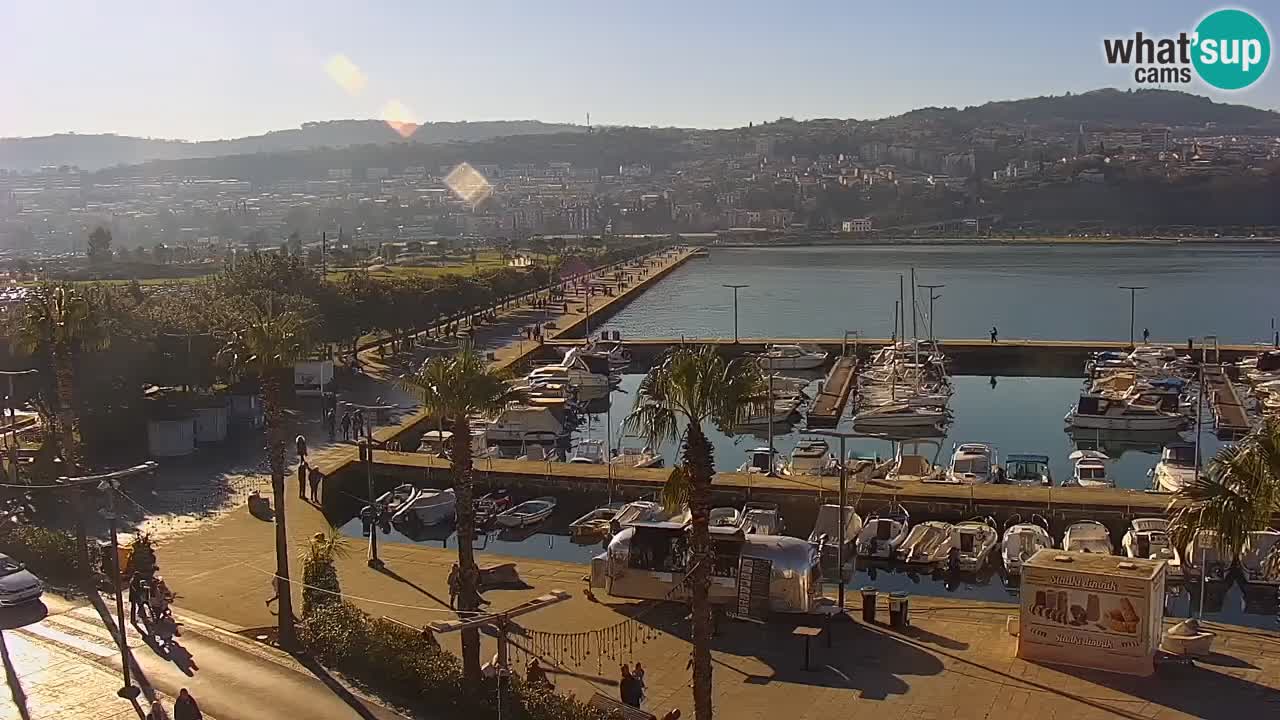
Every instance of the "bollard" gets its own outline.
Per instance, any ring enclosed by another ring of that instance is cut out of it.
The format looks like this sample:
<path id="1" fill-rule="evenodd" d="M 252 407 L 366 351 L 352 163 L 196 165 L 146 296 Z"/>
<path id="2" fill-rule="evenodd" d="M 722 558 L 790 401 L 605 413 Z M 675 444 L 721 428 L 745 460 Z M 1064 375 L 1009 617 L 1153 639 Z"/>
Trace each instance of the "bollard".
<path id="1" fill-rule="evenodd" d="M 889 596 L 889 612 L 890 626 L 897 630 L 903 630 L 909 627 L 909 598 L 907 592 L 892 592 Z"/>
<path id="2" fill-rule="evenodd" d="M 871 586 L 861 587 L 862 613 L 862 618 L 864 622 L 874 624 L 876 620 L 877 589 Z"/>

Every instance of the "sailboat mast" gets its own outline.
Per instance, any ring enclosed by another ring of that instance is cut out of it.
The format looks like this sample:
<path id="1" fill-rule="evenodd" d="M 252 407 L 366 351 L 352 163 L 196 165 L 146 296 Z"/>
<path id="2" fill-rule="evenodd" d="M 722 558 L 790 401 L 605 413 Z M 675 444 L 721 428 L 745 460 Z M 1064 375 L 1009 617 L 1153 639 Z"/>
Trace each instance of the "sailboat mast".
<path id="1" fill-rule="evenodd" d="M 917 293 L 914 266 L 910 270 L 912 293 L 912 317 L 913 339 L 918 339 L 917 320 Z M 917 353 L 917 362 L 918 360 L 918 351 Z"/>
<path id="2" fill-rule="evenodd" d="M 898 313 L 901 331 L 897 337 L 901 340 L 905 340 L 905 314 L 906 310 L 905 301 L 904 278 L 902 274 L 899 274 L 899 302 L 900 312 Z"/>
<path id="3" fill-rule="evenodd" d="M 767 416 L 769 456 L 767 460 L 768 464 L 768 475 L 773 476 L 774 458 L 774 425 L 773 421 L 774 409 L 774 367 L 773 356 L 770 354 L 768 363 L 769 367 L 768 388 L 765 410 Z"/>

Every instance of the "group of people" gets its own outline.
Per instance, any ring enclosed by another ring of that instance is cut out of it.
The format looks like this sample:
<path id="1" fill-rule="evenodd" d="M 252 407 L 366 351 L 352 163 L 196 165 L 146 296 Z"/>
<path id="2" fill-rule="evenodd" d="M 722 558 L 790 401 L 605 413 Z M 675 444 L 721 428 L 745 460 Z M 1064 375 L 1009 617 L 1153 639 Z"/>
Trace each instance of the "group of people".
<path id="1" fill-rule="evenodd" d="M 620 698 L 623 703 L 636 708 L 640 708 L 645 696 L 645 670 L 640 662 L 636 662 L 633 668 L 624 663 L 620 665 L 620 680 L 619 684 Z"/>
<path id="2" fill-rule="evenodd" d="M 298 470 L 298 495 L 300 499 L 309 500 L 314 503 L 320 503 L 320 489 L 324 478 L 318 467 L 310 466 L 307 457 L 307 443 L 304 435 L 298 435 L 295 440 L 299 463 Z"/>
<path id="3" fill-rule="evenodd" d="M 203 716 L 195 699 L 186 688 L 182 688 L 174 703 L 172 716 L 173 720 L 202 720 Z M 168 720 L 170 716 L 165 711 L 160 701 L 154 701 L 144 720 Z"/>
<path id="4" fill-rule="evenodd" d="M 145 625 L 171 618 L 170 604 L 174 596 L 160 574 L 135 571 L 130 579 L 128 588 L 131 622 L 137 626 L 140 617 Z"/>
<path id="5" fill-rule="evenodd" d="M 366 431 L 366 427 L 364 414 L 362 408 L 356 408 L 355 410 L 345 412 L 341 418 L 340 427 L 344 441 L 358 440 Z"/>

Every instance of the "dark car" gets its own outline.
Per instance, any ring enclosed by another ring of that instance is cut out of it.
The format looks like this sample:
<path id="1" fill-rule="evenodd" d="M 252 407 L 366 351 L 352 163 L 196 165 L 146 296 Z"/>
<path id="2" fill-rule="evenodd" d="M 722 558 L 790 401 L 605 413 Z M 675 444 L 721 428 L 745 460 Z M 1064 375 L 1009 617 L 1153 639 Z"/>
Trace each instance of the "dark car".
<path id="1" fill-rule="evenodd" d="M 35 601 L 40 598 L 43 592 L 43 584 L 36 576 L 26 569 L 25 565 L 4 554 L 0 554 L 0 606 L 13 606 Z"/>

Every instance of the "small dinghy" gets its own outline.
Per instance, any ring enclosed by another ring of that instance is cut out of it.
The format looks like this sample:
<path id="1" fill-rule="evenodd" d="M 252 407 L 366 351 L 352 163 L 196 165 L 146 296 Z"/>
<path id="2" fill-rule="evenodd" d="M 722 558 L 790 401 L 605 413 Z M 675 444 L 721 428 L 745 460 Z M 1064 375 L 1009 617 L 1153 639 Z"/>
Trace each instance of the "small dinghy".
<path id="1" fill-rule="evenodd" d="M 523 528 L 538 524 L 549 517 L 554 512 L 557 502 L 554 497 L 541 497 L 515 506 L 497 515 L 495 520 L 498 525 L 508 528 Z"/>

